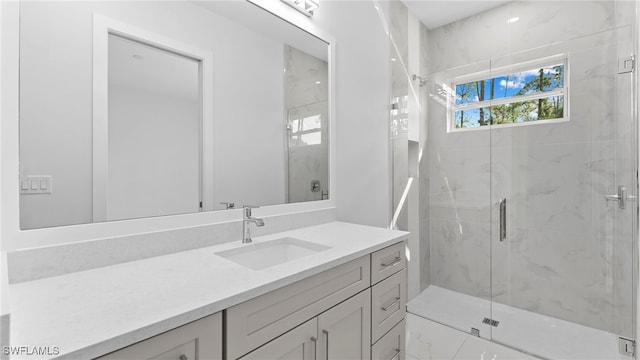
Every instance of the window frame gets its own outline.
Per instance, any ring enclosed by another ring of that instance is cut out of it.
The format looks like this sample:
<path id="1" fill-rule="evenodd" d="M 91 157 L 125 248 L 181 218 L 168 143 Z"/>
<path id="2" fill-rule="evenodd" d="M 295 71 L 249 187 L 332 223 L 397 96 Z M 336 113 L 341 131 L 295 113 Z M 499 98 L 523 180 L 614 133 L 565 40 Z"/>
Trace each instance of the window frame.
<path id="1" fill-rule="evenodd" d="M 307 146 L 322 145 L 322 133 L 323 129 L 322 124 L 323 123 L 322 114 L 316 114 L 304 117 L 300 117 L 293 120 L 289 120 L 289 124 L 291 128 L 290 142 L 294 136 L 296 137 L 294 146 L 296 147 Z M 320 136 L 320 143 L 311 144 L 303 143 L 302 139 L 303 135 L 315 134 L 317 132 Z M 304 124 L 304 120 L 316 117 L 318 118 L 320 123 L 319 127 L 303 130 Z M 293 122 L 297 120 L 298 122 L 297 130 L 293 125 Z M 291 141 L 290 144 L 291 147 Z"/>
<path id="2" fill-rule="evenodd" d="M 565 122 L 569 121 L 569 92 L 570 66 L 569 55 L 564 53 L 551 56 L 523 62 L 520 62 L 474 73 L 457 76 L 448 81 L 449 91 L 447 91 L 447 102 L 448 106 L 447 117 L 447 133 L 458 132 L 473 131 L 485 129 L 490 129 L 494 127 L 503 128 Z M 463 84 L 490 79 L 554 65 L 564 64 L 564 72 L 563 87 L 545 92 L 540 92 L 533 94 L 507 97 L 503 98 L 480 101 L 466 104 L 456 105 L 456 86 Z M 563 118 L 547 119 L 510 123 L 496 124 L 459 128 L 455 127 L 456 112 L 462 110 L 470 110 L 527 101 L 536 100 L 554 96 L 563 96 Z"/>

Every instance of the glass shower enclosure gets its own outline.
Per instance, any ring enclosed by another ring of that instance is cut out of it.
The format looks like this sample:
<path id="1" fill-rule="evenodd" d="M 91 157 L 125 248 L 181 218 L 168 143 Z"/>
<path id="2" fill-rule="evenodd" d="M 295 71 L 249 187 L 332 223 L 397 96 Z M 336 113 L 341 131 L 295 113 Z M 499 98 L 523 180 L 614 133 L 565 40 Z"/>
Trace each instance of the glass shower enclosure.
<path id="1" fill-rule="evenodd" d="M 427 32 L 429 80 L 423 95 L 422 117 L 427 134 L 421 168 L 429 170 L 420 174 L 420 200 L 427 212 L 420 224 L 422 255 L 421 291 L 408 305 L 409 312 L 546 359 L 618 359 L 635 336 L 637 265 L 637 158 L 638 150 L 635 75 L 632 65 L 636 39 L 635 1 L 603 1 L 555 2 L 517 1 Z"/>

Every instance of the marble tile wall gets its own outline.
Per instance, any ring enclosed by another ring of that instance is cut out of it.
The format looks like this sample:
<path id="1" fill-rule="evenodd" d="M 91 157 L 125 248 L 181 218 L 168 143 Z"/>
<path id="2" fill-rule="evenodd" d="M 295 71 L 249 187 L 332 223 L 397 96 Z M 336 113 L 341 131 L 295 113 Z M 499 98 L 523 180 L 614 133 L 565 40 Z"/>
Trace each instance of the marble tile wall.
<path id="1" fill-rule="evenodd" d="M 407 19 L 408 9 L 401 1 L 394 1 L 389 3 L 389 35 L 391 58 L 389 59 L 391 68 L 391 122 L 390 127 L 392 150 L 393 193 L 392 214 L 398 213 L 395 227 L 401 230 L 408 230 L 407 204 L 400 204 L 408 179 L 409 168 L 408 159 L 408 100 L 409 94 L 408 59 L 408 23 Z"/>
<path id="2" fill-rule="evenodd" d="M 426 112 L 428 90 L 426 86 L 421 86 L 419 81 L 413 79 L 413 75 L 428 75 L 428 42 L 429 30 L 399 1 L 391 1 L 388 8 L 389 38 L 391 78 L 391 95 L 390 130 L 392 143 L 393 187 L 392 211 L 398 214 L 395 226 L 399 229 L 410 231 L 412 235 L 409 244 L 415 267 L 409 266 L 409 297 L 416 295 L 430 284 L 430 250 L 428 232 L 429 217 L 427 213 L 428 203 L 423 200 L 429 197 L 428 176 L 428 157 L 424 146 L 427 137 Z M 414 178 L 404 203 L 400 203 L 404 193 L 407 189 L 409 178 Z"/>
<path id="3" fill-rule="evenodd" d="M 309 116 L 320 115 L 321 121 L 321 144 L 309 145 L 293 145 L 290 140 L 291 132 L 287 138 L 288 144 L 287 160 L 286 195 L 288 203 L 326 199 L 322 193 L 329 194 L 329 140 L 328 65 L 327 61 L 320 59 L 288 45 L 284 45 L 285 84 L 284 103 L 288 120 L 305 118 Z M 320 182 L 320 191 L 311 191 L 311 182 L 316 180 Z"/>
<path id="4" fill-rule="evenodd" d="M 631 210 L 622 213 L 613 203 L 607 204 L 603 195 L 613 193 L 619 183 L 632 188 L 632 120 L 629 103 L 630 75 L 617 75 L 617 57 L 632 50 L 628 3 L 607 1 L 555 2 L 517 1 L 430 31 L 428 49 L 431 100 L 428 104 L 428 176 L 421 176 L 421 184 L 430 190 L 420 198 L 426 203 L 430 246 L 430 283 L 453 290 L 620 334 L 631 335 L 631 249 Z M 452 77 L 561 53 L 569 56 L 569 121 L 451 133 L 446 130 L 447 109 L 436 91 Z M 508 200 L 507 242 L 498 242 L 498 202 L 502 197 Z M 511 23 L 507 21 L 517 16 L 519 21 Z"/>
<path id="5" fill-rule="evenodd" d="M 429 111 L 429 88 L 426 84 L 419 88 L 419 106 L 420 110 L 419 119 L 421 125 L 419 140 L 421 152 L 419 155 L 418 172 L 418 185 L 420 189 L 419 194 L 418 214 L 420 225 L 419 237 L 420 249 L 420 291 L 424 290 L 431 282 L 431 249 L 429 232 L 430 224 L 430 180 L 429 171 L 431 163 L 428 148 L 426 145 L 429 134 L 429 126 L 427 126 L 427 122 Z M 429 51 L 429 29 L 421 23 L 420 28 L 420 74 L 428 74 L 430 62 Z"/>

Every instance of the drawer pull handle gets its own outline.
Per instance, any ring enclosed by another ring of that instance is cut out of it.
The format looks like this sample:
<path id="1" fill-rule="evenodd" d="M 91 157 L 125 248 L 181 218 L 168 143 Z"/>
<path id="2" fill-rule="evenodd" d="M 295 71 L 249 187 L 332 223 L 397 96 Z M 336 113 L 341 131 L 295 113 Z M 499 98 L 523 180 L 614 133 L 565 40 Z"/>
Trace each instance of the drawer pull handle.
<path id="1" fill-rule="evenodd" d="M 383 263 L 380 265 L 384 268 L 395 265 L 395 264 L 399 263 L 402 259 L 400 256 L 396 256 L 394 259 L 387 263 Z"/>
<path id="2" fill-rule="evenodd" d="M 179 356 L 179 360 L 186 360 L 190 359 L 184 354 L 182 354 Z"/>
<path id="3" fill-rule="evenodd" d="M 325 335 L 326 339 L 326 351 L 325 355 L 327 360 L 329 359 L 329 334 L 328 330 L 325 329 L 321 332 Z"/>
<path id="4" fill-rule="evenodd" d="M 314 359 L 317 359 L 317 341 L 318 339 L 314 336 L 312 336 L 311 339 L 312 343 L 313 341 L 314 347 Z"/>
<path id="5" fill-rule="evenodd" d="M 386 306 L 384 306 L 381 308 L 383 311 L 387 311 L 391 308 L 400 303 L 400 297 L 396 297 L 394 302 Z"/>
<path id="6" fill-rule="evenodd" d="M 397 348 L 394 350 L 396 351 L 394 355 L 392 356 L 391 360 L 395 360 L 399 359 L 400 354 L 400 350 L 401 349 Z"/>

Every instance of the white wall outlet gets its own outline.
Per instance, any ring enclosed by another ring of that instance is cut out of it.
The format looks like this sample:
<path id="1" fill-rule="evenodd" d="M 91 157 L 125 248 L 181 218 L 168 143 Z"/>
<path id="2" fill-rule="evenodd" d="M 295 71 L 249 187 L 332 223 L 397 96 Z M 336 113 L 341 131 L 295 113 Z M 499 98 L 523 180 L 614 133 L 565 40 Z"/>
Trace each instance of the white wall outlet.
<path id="1" fill-rule="evenodd" d="M 33 175 L 22 178 L 20 182 L 20 194 L 52 194 L 53 185 L 52 182 L 52 176 L 48 175 Z"/>

